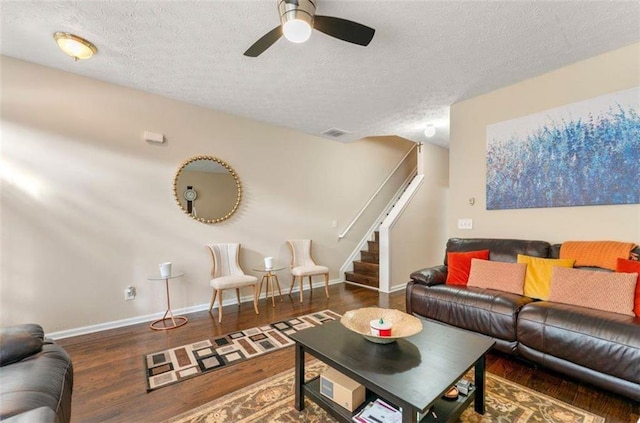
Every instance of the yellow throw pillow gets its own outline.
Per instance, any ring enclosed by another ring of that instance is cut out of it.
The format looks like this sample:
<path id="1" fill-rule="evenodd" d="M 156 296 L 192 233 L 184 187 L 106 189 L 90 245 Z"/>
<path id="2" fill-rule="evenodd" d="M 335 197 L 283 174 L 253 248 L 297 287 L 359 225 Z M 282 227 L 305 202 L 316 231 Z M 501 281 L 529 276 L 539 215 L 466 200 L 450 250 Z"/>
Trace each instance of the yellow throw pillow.
<path id="1" fill-rule="evenodd" d="M 568 268 L 573 268 L 575 261 L 574 259 L 550 259 L 528 256 L 519 254 L 517 257 L 517 262 L 527 264 L 524 286 L 524 295 L 535 299 L 546 300 L 549 298 L 552 273 L 553 267 L 558 266 Z"/>

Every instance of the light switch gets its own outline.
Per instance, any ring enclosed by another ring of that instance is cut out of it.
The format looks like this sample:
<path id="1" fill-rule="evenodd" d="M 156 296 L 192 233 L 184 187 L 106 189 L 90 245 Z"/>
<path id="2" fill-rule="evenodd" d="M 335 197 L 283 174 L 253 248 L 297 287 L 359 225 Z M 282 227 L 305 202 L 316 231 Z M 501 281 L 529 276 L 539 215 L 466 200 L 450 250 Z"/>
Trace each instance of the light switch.
<path id="1" fill-rule="evenodd" d="M 473 223 L 472 219 L 458 219 L 458 229 L 464 229 L 468 230 L 473 229 Z"/>

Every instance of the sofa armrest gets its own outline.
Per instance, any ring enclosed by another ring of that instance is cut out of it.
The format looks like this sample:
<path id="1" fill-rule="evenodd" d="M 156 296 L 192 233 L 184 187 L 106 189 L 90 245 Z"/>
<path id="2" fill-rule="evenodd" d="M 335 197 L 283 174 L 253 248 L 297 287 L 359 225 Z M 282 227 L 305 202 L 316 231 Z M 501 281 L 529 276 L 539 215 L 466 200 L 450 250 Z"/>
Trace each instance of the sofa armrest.
<path id="1" fill-rule="evenodd" d="M 28 333 L 32 335 L 32 336 L 41 340 L 44 340 L 44 332 L 42 327 L 37 324 L 30 323 L 28 324 L 21 324 L 13 326 L 5 327 L 0 328 L 0 335 L 14 334 L 19 333 Z"/>
<path id="2" fill-rule="evenodd" d="M 17 362 L 41 351 L 43 344 L 43 334 L 42 329 L 39 325 L 31 324 L 27 324 L 4 328 L 0 328 L 0 367 Z"/>
<path id="3" fill-rule="evenodd" d="M 435 267 L 426 268 L 413 272 L 410 276 L 412 280 L 425 285 L 430 286 L 441 284 L 444 284 L 446 281 L 448 271 L 448 267 L 444 265 L 434 266 Z"/>

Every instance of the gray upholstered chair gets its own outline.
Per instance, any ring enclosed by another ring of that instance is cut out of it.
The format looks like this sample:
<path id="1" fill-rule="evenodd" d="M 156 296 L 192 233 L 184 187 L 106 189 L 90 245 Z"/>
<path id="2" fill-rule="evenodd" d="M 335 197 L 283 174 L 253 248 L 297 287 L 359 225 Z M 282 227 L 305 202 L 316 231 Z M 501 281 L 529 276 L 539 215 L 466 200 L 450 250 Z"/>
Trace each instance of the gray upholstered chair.
<path id="1" fill-rule="evenodd" d="M 290 295 L 298 277 L 299 281 L 300 295 L 300 302 L 303 302 L 303 279 L 306 275 L 308 277 L 310 289 L 312 289 L 312 276 L 319 275 L 323 275 L 325 280 L 325 293 L 327 298 L 329 298 L 328 286 L 329 278 L 329 268 L 316 264 L 311 255 L 311 240 L 307 239 L 295 239 L 286 241 L 290 249 L 292 258 L 290 268 L 291 273 L 293 277 L 289 293 Z"/>
<path id="2" fill-rule="evenodd" d="M 210 284 L 213 290 L 209 311 L 210 313 L 212 309 L 217 295 L 219 303 L 218 315 L 220 323 L 222 319 L 222 291 L 226 289 L 235 289 L 239 306 L 240 304 L 240 288 L 247 287 L 252 287 L 253 291 L 253 301 L 255 313 L 259 314 L 257 305 L 258 293 L 258 282 L 256 277 L 244 273 L 239 264 L 239 256 L 240 244 L 236 243 L 220 243 L 218 244 L 211 244 L 207 246 L 211 254 L 212 260 L 212 267 Z"/>

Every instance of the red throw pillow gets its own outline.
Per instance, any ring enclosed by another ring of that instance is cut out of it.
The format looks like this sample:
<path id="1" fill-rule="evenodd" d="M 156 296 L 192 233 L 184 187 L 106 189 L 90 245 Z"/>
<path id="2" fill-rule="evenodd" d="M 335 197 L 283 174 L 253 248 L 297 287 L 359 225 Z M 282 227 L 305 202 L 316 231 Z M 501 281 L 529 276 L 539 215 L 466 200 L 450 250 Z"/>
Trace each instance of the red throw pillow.
<path id="1" fill-rule="evenodd" d="M 636 316 L 640 317 L 640 261 L 630 260 L 622 258 L 618 258 L 616 265 L 616 272 L 627 273 L 639 273 L 638 278 L 635 289 L 634 312 Z"/>
<path id="2" fill-rule="evenodd" d="M 447 275 L 446 284 L 451 285 L 459 285 L 466 286 L 468 281 L 471 265 L 471 260 L 472 258 L 487 260 L 489 259 L 489 250 L 477 250 L 479 251 L 457 252 L 447 252 L 448 273 Z"/>

